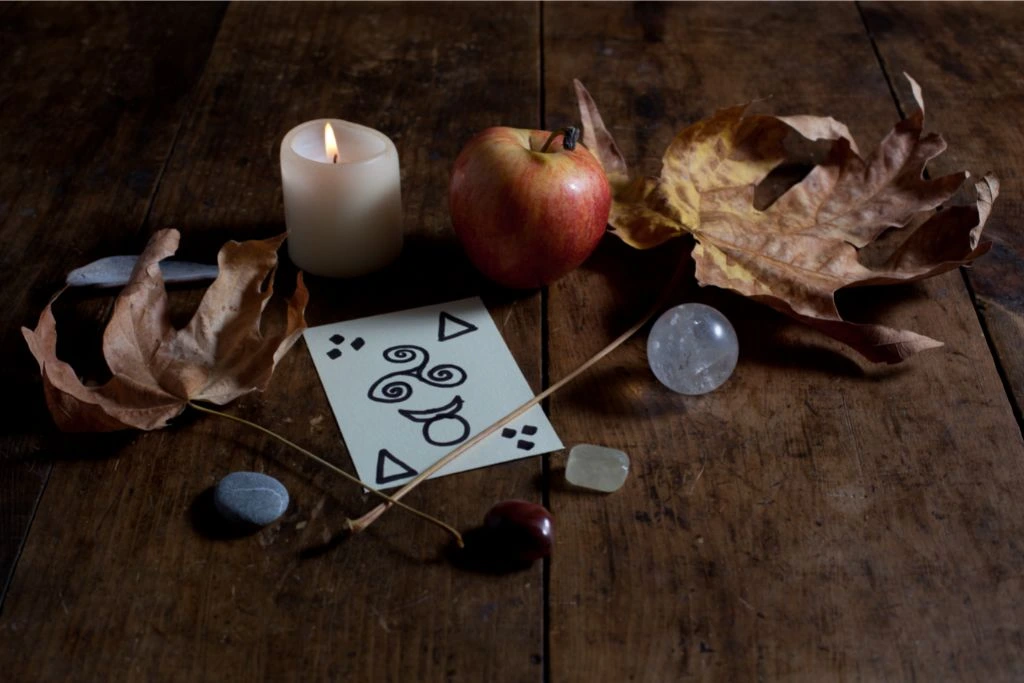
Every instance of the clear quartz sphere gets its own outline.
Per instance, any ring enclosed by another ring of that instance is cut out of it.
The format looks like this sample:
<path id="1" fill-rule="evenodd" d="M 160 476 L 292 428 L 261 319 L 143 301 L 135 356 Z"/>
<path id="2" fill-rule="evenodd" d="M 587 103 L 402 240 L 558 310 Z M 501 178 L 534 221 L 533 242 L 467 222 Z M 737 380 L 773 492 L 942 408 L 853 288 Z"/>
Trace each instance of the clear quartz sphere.
<path id="1" fill-rule="evenodd" d="M 715 308 L 699 303 L 687 303 L 673 307 L 662 314 L 651 329 L 647 343 L 648 363 L 653 373 L 665 386 L 681 394 L 696 395 L 707 393 L 719 387 L 731 376 L 738 359 L 738 340 L 734 328 L 725 316 Z"/>

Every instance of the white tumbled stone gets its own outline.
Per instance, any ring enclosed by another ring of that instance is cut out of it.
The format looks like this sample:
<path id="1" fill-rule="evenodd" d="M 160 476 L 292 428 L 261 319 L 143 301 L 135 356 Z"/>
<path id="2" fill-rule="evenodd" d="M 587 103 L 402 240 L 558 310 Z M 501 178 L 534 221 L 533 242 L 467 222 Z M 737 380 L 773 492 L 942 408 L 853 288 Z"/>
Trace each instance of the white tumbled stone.
<path id="1" fill-rule="evenodd" d="M 572 485 L 583 488 L 604 492 L 613 492 L 622 487 L 629 473 L 630 462 L 627 454 L 620 450 L 589 444 L 579 444 L 571 449 L 567 462 L 565 473 L 566 479 Z"/>

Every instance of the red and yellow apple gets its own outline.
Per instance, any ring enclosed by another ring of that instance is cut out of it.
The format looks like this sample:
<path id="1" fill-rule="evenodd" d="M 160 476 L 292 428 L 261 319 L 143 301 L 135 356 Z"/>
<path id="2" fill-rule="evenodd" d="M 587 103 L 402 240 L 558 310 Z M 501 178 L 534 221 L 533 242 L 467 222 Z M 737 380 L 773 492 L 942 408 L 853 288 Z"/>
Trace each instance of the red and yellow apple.
<path id="1" fill-rule="evenodd" d="M 466 144 L 455 162 L 450 184 L 449 205 L 453 227 L 470 261 L 487 278 L 509 288 L 532 288 L 548 285 L 580 265 L 593 252 L 604 233 L 611 205 L 611 190 L 600 161 L 583 146 L 576 144 L 576 131 L 567 129 L 556 134 L 543 131 L 495 127 L 482 131 Z"/>

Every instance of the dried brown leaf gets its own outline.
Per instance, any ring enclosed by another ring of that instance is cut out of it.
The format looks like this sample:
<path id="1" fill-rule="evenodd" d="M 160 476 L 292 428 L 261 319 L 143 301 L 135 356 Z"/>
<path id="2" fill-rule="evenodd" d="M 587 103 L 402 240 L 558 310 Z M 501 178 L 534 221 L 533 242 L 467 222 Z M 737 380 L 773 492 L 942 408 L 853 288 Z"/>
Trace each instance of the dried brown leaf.
<path id="1" fill-rule="evenodd" d="M 609 222 L 613 233 L 636 248 L 651 248 L 679 235 L 692 234 L 697 243 L 692 253 L 699 283 L 726 288 L 763 302 L 846 343 L 874 362 L 898 362 L 918 351 L 942 344 L 912 332 L 843 321 L 835 303 L 835 292 L 846 287 L 887 284 L 923 279 L 960 266 L 983 254 L 990 247 L 979 238 L 999 189 L 998 180 L 988 175 L 975 185 L 977 199 L 974 205 L 935 209 L 951 198 L 968 175 L 965 171 L 930 180 L 924 177 L 925 165 L 946 149 L 941 135 L 923 134 L 924 108 L 919 85 L 908 77 L 920 109 L 897 125 L 870 156 L 862 158 L 847 126 L 829 117 L 747 115 L 745 106 L 730 107 L 681 131 L 665 151 L 661 176 L 618 183 Z M 808 140 L 826 140 L 832 143 L 826 158 L 764 210 L 755 209 L 755 189 L 775 169 L 794 160 L 785 147 L 786 136 L 794 133 Z M 581 117 L 597 129 L 584 134 L 602 149 L 617 151 L 589 93 L 577 82 Z"/>
<path id="2" fill-rule="evenodd" d="M 51 303 L 46 306 L 35 329 L 21 328 L 26 340 L 41 369 L 47 403 L 57 425 L 64 431 L 106 431 L 128 428 L 148 430 L 162 428 L 193 399 L 223 404 L 249 392 L 266 388 L 278 360 L 292 347 L 305 327 L 304 310 L 309 297 L 300 273 L 294 294 L 289 301 L 285 329 L 265 338 L 261 331 L 262 313 L 273 293 L 272 282 L 277 263 L 276 253 L 285 236 L 258 241 L 228 242 L 218 254 L 219 275 L 206 292 L 192 320 L 181 330 L 172 328 L 159 262 L 176 252 L 180 235 L 173 229 L 155 233 L 138 262 L 128 285 L 120 293 L 103 338 L 103 353 L 113 378 L 100 387 L 86 387 L 69 365 L 56 357 L 57 331 Z"/>
<path id="3" fill-rule="evenodd" d="M 574 79 L 574 85 L 577 96 L 580 103 L 581 121 L 583 128 L 583 143 L 598 159 L 603 167 L 611 185 L 615 188 L 628 182 L 629 171 L 626 161 L 611 135 L 606 128 L 594 101 L 587 90 L 578 79 Z"/>

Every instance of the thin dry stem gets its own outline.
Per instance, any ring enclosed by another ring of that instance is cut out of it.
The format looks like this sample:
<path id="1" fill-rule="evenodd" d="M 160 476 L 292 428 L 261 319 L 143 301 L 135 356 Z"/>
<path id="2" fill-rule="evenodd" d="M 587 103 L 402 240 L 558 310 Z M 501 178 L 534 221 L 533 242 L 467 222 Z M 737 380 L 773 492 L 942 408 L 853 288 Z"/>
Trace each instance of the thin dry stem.
<path id="1" fill-rule="evenodd" d="M 665 304 L 682 275 L 686 261 L 683 260 L 653 306 L 632 326 L 601 350 L 569 374 L 492 424 L 428 467 L 391 496 L 392 501 L 399 500 L 433 474 L 481 442 L 509 422 L 520 416 L 568 384 L 612 352 L 644 326 Z M 351 523 L 352 533 L 362 532 L 389 509 L 391 502 L 385 502 Z"/>
<path id="2" fill-rule="evenodd" d="M 303 454 L 352 482 L 362 486 L 373 494 L 385 500 L 388 506 L 396 505 L 417 516 L 444 529 L 454 536 L 456 542 L 460 548 L 464 546 L 463 538 L 457 530 L 444 522 L 403 503 L 396 498 L 371 488 L 359 479 L 326 460 L 271 430 L 251 421 L 189 401 L 189 405 L 196 410 L 228 419 L 248 426 L 272 437 L 284 444 Z M 357 531 L 351 519 L 346 521 L 350 531 Z"/>

